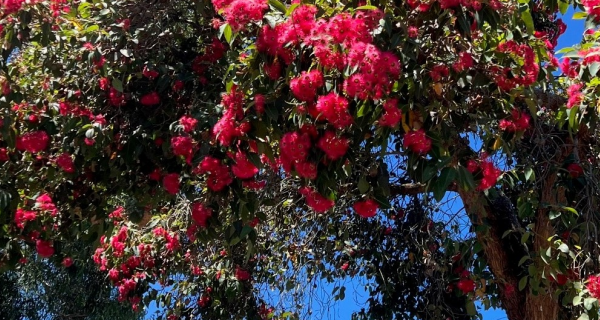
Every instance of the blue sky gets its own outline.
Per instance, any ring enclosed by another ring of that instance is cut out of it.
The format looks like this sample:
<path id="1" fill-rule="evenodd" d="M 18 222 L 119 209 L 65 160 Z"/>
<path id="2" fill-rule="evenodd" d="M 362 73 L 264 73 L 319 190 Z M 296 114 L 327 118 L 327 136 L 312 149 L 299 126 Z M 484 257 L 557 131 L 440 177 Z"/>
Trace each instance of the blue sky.
<path id="1" fill-rule="evenodd" d="M 358 280 L 348 280 L 345 284 L 347 290 L 346 299 L 331 306 L 331 309 L 322 310 L 317 307 L 314 311 L 313 316 L 320 319 L 329 319 L 350 320 L 353 312 L 359 311 L 364 306 L 364 302 L 368 298 L 368 294 L 361 288 L 364 284 L 360 284 Z M 584 20 L 571 20 L 574 10 L 570 9 L 562 18 L 567 25 L 567 30 L 559 39 L 556 51 L 562 48 L 572 46 L 580 42 L 584 29 Z M 485 311 L 481 309 L 484 320 L 498 320 L 507 319 L 503 310 L 489 310 Z M 334 285 L 323 284 L 320 292 L 332 292 Z M 150 307 L 146 314 L 149 316 L 157 310 Z M 324 317 L 319 317 L 319 315 L 327 315 Z M 457 206 L 460 204 L 454 204 Z"/>

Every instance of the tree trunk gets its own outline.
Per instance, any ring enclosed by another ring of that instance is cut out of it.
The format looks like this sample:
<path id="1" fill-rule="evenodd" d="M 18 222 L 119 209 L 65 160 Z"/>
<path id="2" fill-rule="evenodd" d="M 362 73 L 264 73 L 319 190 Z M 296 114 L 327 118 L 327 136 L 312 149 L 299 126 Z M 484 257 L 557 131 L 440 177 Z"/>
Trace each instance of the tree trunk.
<path id="1" fill-rule="evenodd" d="M 515 258 L 517 262 L 521 257 L 509 257 L 509 253 L 503 244 L 502 239 L 503 231 L 498 230 L 498 224 L 492 223 L 498 219 L 481 191 L 473 190 L 468 191 L 460 188 L 457 191 L 462 199 L 464 206 L 473 226 L 484 226 L 488 228 L 476 228 L 476 235 L 478 240 L 482 245 L 483 251 L 491 271 L 499 283 L 501 303 L 507 314 L 509 320 L 557 320 L 560 306 L 558 299 L 553 297 L 554 288 L 550 288 L 535 295 L 527 287 L 522 291 L 518 290 L 518 279 L 516 275 L 519 266 L 514 264 Z M 549 220 L 547 209 L 539 208 L 534 233 L 534 249 L 536 253 L 546 249 L 549 245 L 547 239 L 555 233 Z M 542 194 L 542 201 L 550 199 L 543 195 L 550 196 L 555 179 L 548 179 Z M 543 269 L 544 265 L 540 258 L 535 258 L 534 263 L 539 270 Z"/>

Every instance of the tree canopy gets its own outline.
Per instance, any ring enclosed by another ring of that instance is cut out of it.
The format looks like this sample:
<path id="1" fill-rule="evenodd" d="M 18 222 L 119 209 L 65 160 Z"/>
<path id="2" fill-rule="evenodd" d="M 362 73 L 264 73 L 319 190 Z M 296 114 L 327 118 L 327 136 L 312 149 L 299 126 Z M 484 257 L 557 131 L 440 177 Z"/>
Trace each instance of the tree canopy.
<path id="1" fill-rule="evenodd" d="M 161 319 L 301 319 L 311 314 L 305 303 L 313 285 L 354 278 L 366 279 L 368 296 L 365 309 L 353 316 L 358 319 L 471 319 L 477 317 L 476 303 L 505 310 L 510 320 L 598 319 L 600 288 L 598 251 L 599 149 L 598 142 L 600 39 L 600 4 L 593 0 L 409 0 L 405 1 L 155 0 L 3 0 L 0 9 L 3 42 L 0 69 L 0 268 L 10 274 L 28 272 L 21 260 L 32 250 L 49 265 L 58 266 L 67 258 L 85 262 L 86 252 L 72 248 L 74 242 L 96 247 L 92 257 L 100 272 L 113 284 L 118 300 L 140 310 L 153 304 L 163 311 Z M 555 52 L 557 40 L 567 27 L 559 17 L 572 7 L 577 19 L 586 19 L 586 31 L 579 46 Z M 344 299 L 346 288 L 340 285 L 332 290 L 333 299 Z"/>

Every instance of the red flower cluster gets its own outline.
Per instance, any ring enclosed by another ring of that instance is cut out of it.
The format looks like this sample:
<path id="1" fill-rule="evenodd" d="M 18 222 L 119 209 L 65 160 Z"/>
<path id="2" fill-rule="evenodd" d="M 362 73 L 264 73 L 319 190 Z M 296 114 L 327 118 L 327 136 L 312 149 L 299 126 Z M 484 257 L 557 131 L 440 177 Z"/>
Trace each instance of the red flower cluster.
<path id="1" fill-rule="evenodd" d="M 265 98 L 264 95 L 260 94 L 256 94 L 254 97 L 255 107 L 254 105 L 256 113 L 260 115 L 260 114 L 264 113 L 265 102 Z"/>
<path id="2" fill-rule="evenodd" d="M 329 94 L 319 97 L 316 105 L 316 109 L 320 114 L 323 119 L 329 122 L 337 129 L 343 129 L 349 126 L 353 123 L 353 119 L 348 110 L 349 104 L 347 99 L 331 91 Z"/>
<path id="3" fill-rule="evenodd" d="M 236 91 L 234 87 L 231 93 L 225 94 L 223 95 L 221 103 L 225 109 L 224 113 L 220 120 L 215 124 L 212 130 L 213 134 L 222 146 L 229 146 L 235 137 L 243 136 L 245 134 L 251 129 L 249 123 L 245 122 L 238 125 L 237 120 L 242 120 L 244 115 L 243 106 L 243 93 Z"/>
<path id="4" fill-rule="evenodd" d="M 207 187 L 211 190 L 217 192 L 221 191 L 227 186 L 233 182 L 233 178 L 231 176 L 228 167 L 222 164 L 220 160 L 210 156 L 206 156 L 199 165 L 194 171 L 194 173 L 199 174 L 209 173 L 207 181 Z"/>
<path id="5" fill-rule="evenodd" d="M 229 156 L 236 162 L 231 168 L 232 172 L 237 178 L 244 179 L 249 179 L 253 177 L 259 170 L 253 163 L 248 160 L 246 153 L 242 152 L 243 151 L 239 151 L 234 154 Z"/>
<path id="6" fill-rule="evenodd" d="M 572 163 L 567 166 L 567 169 L 570 175 L 573 179 L 576 179 L 583 175 L 584 175 L 584 171 L 582 167 L 577 163 Z"/>
<path id="7" fill-rule="evenodd" d="M 0 161 L 8 161 L 9 159 L 9 157 L 8 152 L 6 148 L 0 148 Z"/>
<path id="8" fill-rule="evenodd" d="M 37 215 L 35 211 L 28 211 L 21 209 L 23 208 L 18 208 L 15 213 L 14 221 L 17 227 L 21 229 L 25 229 L 25 223 L 29 221 L 34 221 L 37 217 Z"/>
<path id="9" fill-rule="evenodd" d="M 47 148 L 49 143 L 50 139 L 48 135 L 45 131 L 32 131 L 34 132 L 29 132 L 17 137 L 16 144 L 16 148 L 19 150 L 24 150 L 33 153 L 41 152 Z"/>
<path id="10" fill-rule="evenodd" d="M 475 160 L 469 160 L 467 164 L 467 170 L 474 174 L 480 170 L 483 176 L 478 187 L 479 190 L 486 190 L 492 187 L 496 184 L 498 179 L 502 173 L 501 169 L 496 168 L 492 162 L 484 158 L 479 165 Z"/>
<path id="11" fill-rule="evenodd" d="M 461 72 L 469 69 L 473 66 L 474 62 L 472 57 L 470 53 L 464 51 L 459 53 L 457 61 L 452 65 L 453 69 L 457 72 Z"/>
<path id="12" fill-rule="evenodd" d="M 192 211 L 191 215 L 194 222 L 198 225 L 205 228 L 207 225 L 207 221 L 212 215 L 212 210 L 201 203 L 194 203 L 192 206 Z"/>
<path id="13" fill-rule="evenodd" d="M 67 173 L 74 173 L 75 171 L 74 163 L 71 156 L 67 153 L 62 153 L 62 154 L 57 157 L 56 156 L 55 162 L 57 166 Z"/>
<path id="14" fill-rule="evenodd" d="M 331 209 L 334 205 L 334 201 L 326 198 L 312 188 L 308 187 L 303 187 L 299 189 L 299 193 L 305 196 L 307 205 L 312 208 L 315 212 L 319 213 L 323 213 Z"/>
<path id="15" fill-rule="evenodd" d="M 344 156 L 347 151 L 349 146 L 349 142 L 347 138 L 342 137 L 338 137 L 334 131 L 329 130 L 325 132 L 323 136 L 318 140 L 317 147 L 321 149 L 326 154 L 328 159 L 334 161 Z"/>
<path id="16" fill-rule="evenodd" d="M 398 106 L 398 99 L 391 99 L 386 101 L 383 105 L 384 112 L 382 116 L 380 117 L 379 121 L 379 125 L 383 127 L 394 127 L 400 122 L 402 117 L 402 113 Z"/>
<path id="17" fill-rule="evenodd" d="M 140 98 L 140 102 L 142 105 L 149 106 L 156 105 L 160 103 L 160 97 L 157 92 L 152 92 L 145 95 Z"/>
<path id="18" fill-rule="evenodd" d="M 177 156 L 181 156 L 185 157 L 187 163 L 191 165 L 191 160 L 194 153 L 194 145 L 193 141 L 190 137 L 182 136 L 178 136 L 171 139 L 171 145 L 173 152 L 173 154 Z"/>
<path id="19" fill-rule="evenodd" d="M 569 109 L 575 106 L 578 106 L 584 99 L 584 95 L 581 90 L 583 88 L 583 84 L 577 83 L 576 84 L 572 84 L 567 90 L 568 99 L 566 107 Z"/>
<path id="20" fill-rule="evenodd" d="M 434 82 L 438 82 L 445 78 L 449 76 L 449 68 L 445 65 L 440 64 L 432 67 L 432 69 L 429 73 L 430 76 Z"/>
<path id="21" fill-rule="evenodd" d="M 476 286 L 474 281 L 472 279 L 468 278 L 464 278 L 459 280 L 456 286 L 458 286 L 456 287 L 464 293 L 462 294 L 467 294 L 470 292 L 476 291 L 475 290 Z"/>
<path id="22" fill-rule="evenodd" d="M 198 120 L 190 116 L 184 115 L 179 120 L 180 125 L 183 127 L 184 132 L 190 133 L 190 132 L 194 131 L 195 128 L 198 123 Z"/>
<path id="23" fill-rule="evenodd" d="M 168 193 L 174 195 L 178 193 L 179 191 L 179 174 L 175 173 L 171 173 L 166 175 L 163 177 L 163 186 Z"/>
<path id="24" fill-rule="evenodd" d="M 508 54 L 512 56 L 512 58 L 518 61 L 522 61 L 522 66 L 519 74 L 519 69 L 512 66 L 506 67 L 502 69 L 498 68 L 493 68 L 492 72 L 494 75 L 495 81 L 502 90 L 509 91 L 518 86 L 522 86 L 527 87 L 534 83 L 537 79 L 539 71 L 539 65 L 535 60 L 535 54 L 532 48 L 526 44 L 518 44 L 512 40 L 499 44 L 497 50 L 500 52 Z"/>
<path id="25" fill-rule="evenodd" d="M 293 132 L 289 132 L 284 134 L 280 141 L 280 156 L 279 160 L 287 173 L 291 172 L 294 165 L 305 162 L 307 158 L 312 145 L 310 137 L 308 133 Z"/>
<path id="26" fill-rule="evenodd" d="M 586 287 L 589 292 L 591 296 L 597 299 L 600 299 L 600 277 L 596 275 L 590 275 L 587 280 L 587 284 Z"/>
<path id="27" fill-rule="evenodd" d="M 511 132 L 520 131 L 524 131 L 528 129 L 530 124 L 530 120 L 531 120 L 530 116 L 514 108 L 511 112 L 512 119 L 504 119 L 500 120 L 499 125 L 500 130 Z"/>
<path id="28" fill-rule="evenodd" d="M 324 84 L 323 75 L 319 70 L 313 70 L 309 72 L 303 71 L 300 76 L 299 76 L 290 80 L 290 88 L 295 97 L 300 100 L 309 102 L 314 100 L 317 94 L 317 90 L 321 88 Z"/>
<path id="29" fill-rule="evenodd" d="M 214 0 L 212 1 L 216 11 L 224 10 L 224 15 L 227 22 L 231 27 L 235 31 L 243 30 L 248 23 L 261 21 L 265 12 L 268 7 L 267 0 Z"/>
<path id="30" fill-rule="evenodd" d="M 47 258 L 51 257 L 54 253 L 55 252 L 52 241 L 46 241 L 39 239 L 37 240 L 36 241 L 36 250 L 39 256 L 44 257 L 42 258 Z"/>
<path id="31" fill-rule="evenodd" d="M 413 152 L 422 155 L 426 154 L 430 151 L 431 147 L 431 139 L 427 138 L 425 131 L 422 129 L 415 131 L 411 131 L 405 134 L 403 144 L 404 148 L 410 149 Z"/>
<path id="32" fill-rule="evenodd" d="M 235 272 L 235 276 L 238 281 L 246 281 L 250 279 L 250 273 L 247 271 L 239 267 L 236 267 Z"/>
<path id="33" fill-rule="evenodd" d="M 367 199 L 367 200 L 356 202 L 353 206 L 354 209 L 358 215 L 364 218 L 368 218 L 373 217 L 376 215 L 377 210 L 379 207 L 378 203 L 375 200 L 371 199 Z"/>
<path id="34" fill-rule="evenodd" d="M 158 77 L 159 73 L 157 71 L 148 69 L 147 65 L 146 67 L 145 65 L 142 73 L 143 75 L 143 76 L 148 78 L 151 80 L 152 80 Z"/>
<path id="35" fill-rule="evenodd" d="M 40 210 L 48 212 L 53 217 L 58 215 L 58 210 L 56 206 L 50 196 L 46 193 L 44 193 L 36 198 L 36 208 Z"/>
<path id="36" fill-rule="evenodd" d="M 596 0 L 582 0 L 581 3 L 584 7 L 586 11 L 589 15 L 593 16 L 595 21 L 598 22 L 600 18 L 600 1 Z"/>

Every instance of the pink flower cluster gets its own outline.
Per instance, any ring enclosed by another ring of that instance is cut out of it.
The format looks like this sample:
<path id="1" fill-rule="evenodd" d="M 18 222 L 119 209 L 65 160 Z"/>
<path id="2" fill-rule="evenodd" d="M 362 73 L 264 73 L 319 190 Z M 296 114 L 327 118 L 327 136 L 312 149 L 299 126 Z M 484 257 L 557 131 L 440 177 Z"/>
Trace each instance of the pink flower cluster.
<path id="1" fill-rule="evenodd" d="M 529 128 L 530 124 L 531 117 L 528 115 L 514 108 L 511 112 L 511 119 L 504 119 L 500 120 L 499 125 L 500 130 L 511 132 L 520 131 L 524 131 Z"/>
<path id="2" fill-rule="evenodd" d="M 267 0 L 213 0 L 212 2 L 216 11 L 218 12 L 222 10 L 227 22 L 231 27 L 235 31 L 243 30 L 248 23 L 261 21 L 265 12 L 268 8 Z"/>
<path id="3" fill-rule="evenodd" d="M 492 162 L 485 158 L 485 155 L 482 160 L 478 161 L 472 160 L 467 161 L 467 170 L 473 174 L 480 172 L 482 176 L 482 178 L 478 186 L 478 190 L 486 190 L 496 185 L 498 179 L 502 173 L 501 169 L 496 168 Z"/>
<path id="4" fill-rule="evenodd" d="M 519 68 L 509 67 L 499 68 L 501 67 L 493 67 L 491 70 L 497 84 L 502 90 L 509 91 L 518 86 L 522 86 L 527 87 L 534 83 L 537 79 L 539 71 L 539 65 L 535 59 L 535 54 L 532 48 L 526 44 L 517 44 L 515 41 L 511 40 L 499 44 L 497 50 L 500 52 L 508 54 L 517 61 L 522 60 L 522 66 L 519 74 Z"/>
<path id="5" fill-rule="evenodd" d="M 208 173 L 207 183 L 207 187 L 212 191 L 218 192 L 222 190 L 234 181 L 227 166 L 221 163 L 222 162 L 218 159 L 210 156 L 206 156 L 199 165 L 194 171 L 195 174 L 201 174 Z"/>
<path id="6" fill-rule="evenodd" d="M 334 201 L 327 198 L 322 195 L 310 187 L 303 187 L 299 189 L 299 193 L 305 196 L 307 205 L 312 208 L 315 212 L 319 213 L 323 213 L 331 209 L 334 205 Z"/>
<path id="7" fill-rule="evenodd" d="M 420 129 L 415 131 L 411 131 L 405 134 L 404 139 L 404 143 L 403 141 L 404 148 L 408 149 L 417 154 L 423 155 L 428 153 L 430 151 L 432 142 L 430 138 L 427 137 L 425 131 L 422 129 Z"/>

